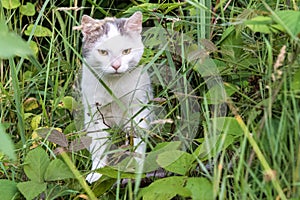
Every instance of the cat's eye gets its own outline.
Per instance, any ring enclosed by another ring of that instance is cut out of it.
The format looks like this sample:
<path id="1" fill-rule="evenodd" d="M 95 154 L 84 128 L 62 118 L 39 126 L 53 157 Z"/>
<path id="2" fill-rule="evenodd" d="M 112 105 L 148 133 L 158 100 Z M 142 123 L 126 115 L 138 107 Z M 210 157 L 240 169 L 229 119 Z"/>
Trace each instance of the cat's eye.
<path id="1" fill-rule="evenodd" d="M 123 56 L 124 55 L 127 55 L 131 53 L 131 48 L 127 49 L 126 49 L 122 51 Z"/>
<path id="2" fill-rule="evenodd" d="M 108 55 L 108 51 L 100 49 L 98 50 L 99 54 L 100 54 L 104 56 Z"/>

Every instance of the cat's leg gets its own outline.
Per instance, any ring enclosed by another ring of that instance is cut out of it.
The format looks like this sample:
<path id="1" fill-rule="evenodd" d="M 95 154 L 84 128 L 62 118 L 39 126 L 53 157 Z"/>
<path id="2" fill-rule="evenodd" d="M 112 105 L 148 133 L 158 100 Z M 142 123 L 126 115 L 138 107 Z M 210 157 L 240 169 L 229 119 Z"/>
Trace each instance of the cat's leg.
<path id="1" fill-rule="evenodd" d="M 89 151 L 91 152 L 92 158 L 92 171 L 103 167 L 107 165 L 107 157 L 106 153 L 107 147 L 107 143 L 109 135 L 106 131 L 103 130 L 107 128 L 107 126 L 100 120 L 95 120 L 95 122 L 89 122 L 89 124 L 87 128 L 88 136 L 92 138 L 92 143 L 90 144 Z M 90 183 L 97 181 L 101 176 L 102 175 L 96 172 L 91 172 L 86 178 L 86 180 Z"/>

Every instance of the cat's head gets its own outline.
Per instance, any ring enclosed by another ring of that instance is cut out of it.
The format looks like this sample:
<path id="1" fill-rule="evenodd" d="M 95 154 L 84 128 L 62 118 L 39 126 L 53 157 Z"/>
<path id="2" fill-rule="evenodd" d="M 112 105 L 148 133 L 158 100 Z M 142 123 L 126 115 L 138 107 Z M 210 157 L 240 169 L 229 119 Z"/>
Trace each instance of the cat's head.
<path id="1" fill-rule="evenodd" d="M 87 63 L 96 70 L 97 73 L 101 73 L 101 75 L 112 75 L 124 73 L 135 67 L 139 62 L 143 53 L 144 49 L 141 37 L 142 25 L 142 12 L 136 12 L 131 17 L 118 19 L 114 18 L 107 18 L 100 20 L 94 19 L 86 15 L 83 16 L 81 22 L 81 26 L 83 37 L 83 55 Z"/>

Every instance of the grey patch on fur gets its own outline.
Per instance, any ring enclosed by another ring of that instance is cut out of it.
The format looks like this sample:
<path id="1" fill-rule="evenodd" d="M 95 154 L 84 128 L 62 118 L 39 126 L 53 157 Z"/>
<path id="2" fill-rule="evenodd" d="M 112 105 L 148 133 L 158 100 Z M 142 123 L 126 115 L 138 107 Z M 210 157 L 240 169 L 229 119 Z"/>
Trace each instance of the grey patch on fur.
<path id="1" fill-rule="evenodd" d="M 83 48 L 82 53 L 84 57 L 87 57 L 88 53 L 96 42 L 100 38 L 105 34 L 107 34 L 109 30 L 109 27 L 107 23 L 102 23 L 100 26 L 100 23 L 96 23 L 92 25 L 95 27 L 91 28 L 91 30 L 83 39 Z M 98 22 L 102 22 L 104 20 L 102 20 Z"/>
<path id="2" fill-rule="evenodd" d="M 82 51 L 83 57 L 87 57 L 89 52 L 92 48 L 95 43 L 104 35 L 107 35 L 110 29 L 109 26 L 109 24 L 116 26 L 121 35 L 123 35 L 127 33 L 125 30 L 124 26 L 126 21 L 126 19 L 122 18 L 119 19 L 107 17 L 108 18 L 106 18 L 102 20 L 97 20 L 96 22 L 89 32 L 83 39 L 83 47 Z"/>
<path id="3" fill-rule="evenodd" d="M 117 28 L 119 31 L 121 35 L 122 35 L 126 34 L 124 26 L 126 21 L 125 19 L 116 19 L 114 23 Z"/>

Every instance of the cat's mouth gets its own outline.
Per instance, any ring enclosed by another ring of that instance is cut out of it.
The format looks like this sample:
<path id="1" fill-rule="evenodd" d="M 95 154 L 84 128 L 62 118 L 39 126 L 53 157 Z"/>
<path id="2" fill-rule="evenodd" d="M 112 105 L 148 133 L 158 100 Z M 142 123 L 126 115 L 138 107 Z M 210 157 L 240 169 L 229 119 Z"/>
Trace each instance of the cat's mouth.
<path id="1" fill-rule="evenodd" d="M 125 73 L 121 72 L 116 71 L 114 72 L 109 74 L 109 75 L 114 76 L 120 76 L 124 74 Z"/>

